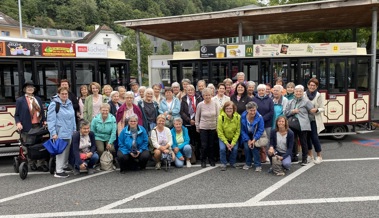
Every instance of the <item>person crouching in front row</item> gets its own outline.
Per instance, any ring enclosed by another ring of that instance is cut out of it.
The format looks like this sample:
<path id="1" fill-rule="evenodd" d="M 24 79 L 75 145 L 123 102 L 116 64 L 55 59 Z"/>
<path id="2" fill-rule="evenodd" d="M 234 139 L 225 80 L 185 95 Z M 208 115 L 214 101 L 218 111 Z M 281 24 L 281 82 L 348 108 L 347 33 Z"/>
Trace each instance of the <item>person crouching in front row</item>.
<path id="1" fill-rule="evenodd" d="M 137 169 L 138 166 L 141 170 L 146 168 L 146 164 L 150 158 L 150 155 L 148 147 L 148 135 L 144 127 L 138 125 L 138 119 L 137 115 L 133 114 L 134 115 L 129 116 L 128 120 L 126 121 L 128 125 L 124 127 L 119 136 L 118 140 L 119 146 L 117 154 L 117 158 L 120 168 L 120 173 L 123 174 L 125 173 L 127 168 L 132 169 Z"/>

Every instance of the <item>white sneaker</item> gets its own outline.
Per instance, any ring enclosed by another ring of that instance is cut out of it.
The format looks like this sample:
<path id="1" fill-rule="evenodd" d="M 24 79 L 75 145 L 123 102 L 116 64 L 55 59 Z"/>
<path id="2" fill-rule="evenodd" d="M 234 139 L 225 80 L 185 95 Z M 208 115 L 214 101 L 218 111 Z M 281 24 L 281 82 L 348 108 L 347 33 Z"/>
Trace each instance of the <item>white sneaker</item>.
<path id="1" fill-rule="evenodd" d="M 252 167 L 245 164 L 242 168 L 244 170 L 248 170 Z"/>
<path id="2" fill-rule="evenodd" d="M 314 161 L 314 157 L 312 156 L 307 156 L 307 162 L 310 163 Z"/>
<path id="3" fill-rule="evenodd" d="M 190 168 L 192 165 L 190 161 L 188 160 L 187 159 L 186 164 L 187 168 Z"/>
<path id="4" fill-rule="evenodd" d="M 317 156 L 315 161 L 313 162 L 316 164 L 320 164 L 322 161 L 322 157 L 321 156 Z"/>
<path id="5" fill-rule="evenodd" d="M 157 170 L 160 170 L 161 168 L 161 162 L 157 162 L 155 166 L 156 171 Z"/>
<path id="6" fill-rule="evenodd" d="M 262 171 L 262 167 L 256 167 L 255 172 L 261 172 Z"/>

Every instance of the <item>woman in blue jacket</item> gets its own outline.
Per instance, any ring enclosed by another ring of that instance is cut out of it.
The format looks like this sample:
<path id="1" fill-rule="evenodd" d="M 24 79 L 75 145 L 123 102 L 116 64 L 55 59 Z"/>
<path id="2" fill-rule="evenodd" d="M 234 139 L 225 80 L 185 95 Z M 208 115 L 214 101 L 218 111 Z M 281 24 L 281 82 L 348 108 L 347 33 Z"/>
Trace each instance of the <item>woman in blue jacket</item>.
<path id="1" fill-rule="evenodd" d="M 191 167 L 192 148 L 190 144 L 190 140 L 188 132 L 188 129 L 184 126 L 183 125 L 183 120 L 179 117 L 180 118 L 175 118 L 173 122 L 175 127 L 171 129 L 171 132 L 173 140 L 172 148 L 174 152 L 176 155 L 175 162 L 175 166 L 179 168 L 183 167 L 185 158 L 186 158 L 186 165 L 187 167 Z"/>
<path id="2" fill-rule="evenodd" d="M 137 162 L 134 160 L 138 160 L 138 162 L 140 169 L 145 169 L 147 163 L 150 158 L 150 153 L 148 147 L 148 135 L 144 127 L 138 125 L 138 117 L 133 114 L 128 118 L 128 124 L 121 132 L 118 140 L 119 146 L 117 154 L 117 159 L 120 166 L 120 173 L 123 174 L 125 173 L 127 168 L 135 169 Z"/>
<path id="3" fill-rule="evenodd" d="M 173 97 L 173 92 L 171 88 L 165 88 L 165 98 L 160 102 L 159 109 L 159 114 L 163 114 L 165 115 L 167 120 L 169 120 L 173 121 L 173 119 L 180 117 L 180 107 L 181 103 L 180 102 L 176 97 Z M 166 127 L 171 128 L 173 127 L 173 122 L 171 122 L 170 125 L 166 125 Z"/>
<path id="4" fill-rule="evenodd" d="M 254 164 L 256 168 L 255 171 L 260 172 L 262 171 L 260 157 L 259 153 L 261 148 L 254 146 L 255 142 L 259 140 L 265 130 L 264 127 L 264 121 L 262 117 L 257 110 L 259 108 L 255 102 L 249 102 L 246 106 L 246 110 L 241 116 L 241 140 L 244 146 L 244 149 L 246 161 L 243 167 L 244 170 L 247 170 L 251 168 L 252 160 L 252 155 L 254 159 Z"/>
<path id="5" fill-rule="evenodd" d="M 56 156 L 56 172 L 54 176 L 58 178 L 67 178 L 69 175 L 63 170 L 68 167 L 68 160 L 70 148 L 71 143 L 72 135 L 76 129 L 76 117 L 74 109 L 72 103 L 68 98 L 69 93 L 67 87 L 60 87 L 58 90 L 58 95 L 53 98 L 49 106 L 47 115 L 48 131 L 49 129 L 51 139 L 55 140 L 59 138 L 67 142 L 67 146 L 64 151 L 60 154 Z M 56 105 L 59 104 L 59 110 L 60 111 L 56 112 Z"/>

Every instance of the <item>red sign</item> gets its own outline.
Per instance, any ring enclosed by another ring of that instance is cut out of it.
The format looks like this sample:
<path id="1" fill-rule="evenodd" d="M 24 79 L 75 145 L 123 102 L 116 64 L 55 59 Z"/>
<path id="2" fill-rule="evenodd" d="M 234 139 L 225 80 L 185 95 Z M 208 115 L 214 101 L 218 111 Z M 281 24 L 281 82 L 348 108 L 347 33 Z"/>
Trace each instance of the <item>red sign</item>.
<path id="1" fill-rule="evenodd" d="M 49 57 L 76 57 L 75 44 L 63 43 L 42 43 L 42 56 Z"/>
<path id="2" fill-rule="evenodd" d="M 1 40 L 0 45 L 0 56 L 5 56 L 6 54 L 5 46 L 5 42 L 2 42 Z"/>
<path id="3" fill-rule="evenodd" d="M 88 52 L 88 47 L 86 46 L 77 46 L 77 52 Z"/>

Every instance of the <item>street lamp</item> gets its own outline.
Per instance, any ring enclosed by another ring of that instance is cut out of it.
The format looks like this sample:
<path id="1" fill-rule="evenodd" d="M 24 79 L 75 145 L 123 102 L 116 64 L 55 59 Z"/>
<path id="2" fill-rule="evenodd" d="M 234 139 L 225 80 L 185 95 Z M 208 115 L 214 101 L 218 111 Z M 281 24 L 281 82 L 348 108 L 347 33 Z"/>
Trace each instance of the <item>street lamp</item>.
<path id="1" fill-rule="evenodd" d="M 20 38 L 23 38 L 22 29 L 22 22 L 21 7 L 21 0 L 18 0 L 18 4 L 19 14 L 19 18 L 20 32 Z"/>

